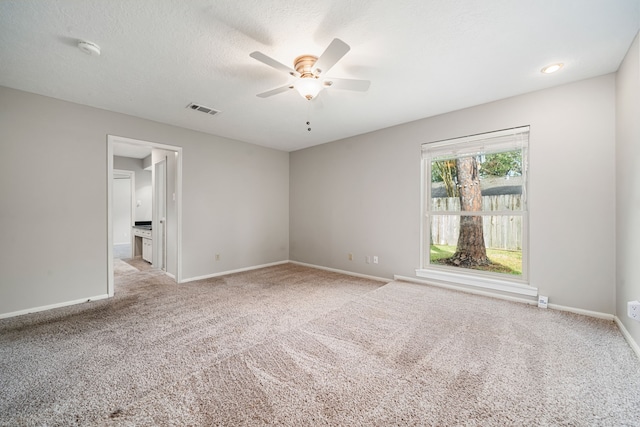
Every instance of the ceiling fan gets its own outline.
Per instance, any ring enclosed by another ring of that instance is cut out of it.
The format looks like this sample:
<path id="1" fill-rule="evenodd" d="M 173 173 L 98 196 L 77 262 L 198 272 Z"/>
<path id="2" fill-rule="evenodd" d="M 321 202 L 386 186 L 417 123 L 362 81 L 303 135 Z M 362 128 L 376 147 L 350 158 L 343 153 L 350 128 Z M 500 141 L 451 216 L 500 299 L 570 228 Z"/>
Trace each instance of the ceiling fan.
<path id="1" fill-rule="evenodd" d="M 295 88 L 306 100 L 312 100 L 325 88 L 330 88 L 357 91 L 367 91 L 370 85 L 370 81 L 366 80 L 330 78 L 325 77 L 327 72 L 350 50 L 350 46 L 336 37 L 319 57 L 311 55 L 300 55 L 294 61 L 294 68 L 285 65 L 258 51 L 253 52 L 249 55 L 255 59 L 278 70 L 283 71 L 296 78 L 294 82 L 256 95 L 262 98 L 269 97 Z"/>

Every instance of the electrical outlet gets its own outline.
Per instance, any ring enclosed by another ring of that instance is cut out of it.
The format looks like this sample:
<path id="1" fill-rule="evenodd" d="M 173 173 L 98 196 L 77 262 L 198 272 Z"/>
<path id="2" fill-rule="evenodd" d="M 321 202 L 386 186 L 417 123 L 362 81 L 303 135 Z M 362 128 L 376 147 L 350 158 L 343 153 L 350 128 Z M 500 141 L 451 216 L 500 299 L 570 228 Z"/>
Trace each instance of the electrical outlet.
<path id="1" fill-rule="evenodd" d="M 544 308 L 544 309 L 548 308 L 548 297 L 546 296 L 539 295 L 538 298 L 538 307 L 540 308 Z"/>
<path id="2" fill-rule="evenodd" d="M 626 304 L 628 304 L 628 317 L 637 321 L 640 321 L 640 302 L 638 301 L 630 301 Z"/>
<path id="3" fill-rule="evenodd" d="M 220 254 L 215 254 L 215 261 L 220 261 Z"/>
<path id="4" fill-rule="evenodd" d="M 349 261 L 353 261 L 353 254 L 351 253 L 348 254 L 348 259 Z"/>
<path id="5" fill-rule="evenodd" d="M 374 264 L 378 264 L 379 260 L 378 256 L 373 256 L 373 262 Z"/>

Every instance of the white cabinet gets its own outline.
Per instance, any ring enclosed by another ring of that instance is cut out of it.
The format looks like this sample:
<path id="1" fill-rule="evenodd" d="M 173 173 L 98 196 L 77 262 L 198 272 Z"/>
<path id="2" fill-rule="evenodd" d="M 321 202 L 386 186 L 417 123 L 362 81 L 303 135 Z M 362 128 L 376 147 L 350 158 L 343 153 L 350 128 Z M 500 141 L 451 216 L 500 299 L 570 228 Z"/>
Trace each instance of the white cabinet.
<path id="1" fill-rule="evenodd" d="M 133 227 L 133 234 L 135 237 L 135 245 L 134 256 L 142 256 L 142 259 L 152 264 L 152 255 L 153 249 L 152 238 L 152 234 L 151 230 L 143 228 Z"/>
<path id="2" fill-rule="evenodd" d="M 142 241 L 142 259 L 150 263 L 152 263 L 152 240 L 149 238 L 143 238 Z"/>
<path id="3" fill-rule="evenodd" d="M 138 228 L 134 227 L 133 230 L 134 237 L 135 236 L 151 239 L 151 230 Z"/>

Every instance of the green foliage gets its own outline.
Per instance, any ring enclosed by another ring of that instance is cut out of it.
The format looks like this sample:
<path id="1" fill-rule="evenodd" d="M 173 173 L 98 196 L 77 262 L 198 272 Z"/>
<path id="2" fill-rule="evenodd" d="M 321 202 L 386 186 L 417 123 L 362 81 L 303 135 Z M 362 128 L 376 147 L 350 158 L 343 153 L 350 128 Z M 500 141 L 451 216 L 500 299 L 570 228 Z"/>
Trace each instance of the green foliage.
<path id="1" fill-rule="evenodd" d="M 444 182 L 444 174 L 445 170 L 449 168 L 449 164 L 453 162 L 454 175 L 455 173 L 455 160 L 445 160 L 441 161 L 436 161 L 432 162 L 431 167 L 431 182 Z"/>
<path id="2" fill-rule="evenodd" d="M 479 172 L 481 176 L 495 176 L 499 177 L 510 176 L 517 176 L 522 174 L 522 152 L 519 150 L 515 151 L 505 152 L 485 155 Z"/>
<path id="3" fill-rule="evenodd" d="M 476 156 L 479 168 L 478 172 L 481 177 L 493 176 L 497 177 L 514 176 L 518 176 L 522 174 L 522 150 L 516 150 L 512 151 L 496 153 Z M 458 197 L 459 195 L 457 186 L 458 182 L 458 177 L 455 158 L 435 161 L 431 163 L 431 183 L 443 182 L 448 197 Z"/>
<path id="4" fill-rule="evenodd" d="M 432 182 L 443 182 L 447 193 L 448 197 L 457 197 L 459 194 L 456 186 L 457 178 L 456 160 L 450 159 L 448 160 L 436 161 L 432 162 L 431 174 Z"/>

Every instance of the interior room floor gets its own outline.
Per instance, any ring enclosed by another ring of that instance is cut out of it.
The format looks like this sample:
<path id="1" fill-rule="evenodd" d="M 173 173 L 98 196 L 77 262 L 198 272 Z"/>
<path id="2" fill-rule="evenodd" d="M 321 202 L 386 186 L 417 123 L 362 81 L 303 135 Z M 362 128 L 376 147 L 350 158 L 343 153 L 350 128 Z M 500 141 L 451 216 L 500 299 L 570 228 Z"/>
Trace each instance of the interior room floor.
<path id="1" fill-rule="evenodd" d="M 389 425 L 442 426 L 634 426 L 640 418 L 640 362 L 613 322 L 428 286 L 396 281 L 385 283 L 289 264 L 177 285 L 159 270 L 137 271 L 131 267 L 117 274 L 115 298 L 0 320 L 0 425 L 219 425 L 223 426 L 306 425 L 384 426 Z"/>
<path id="2" fill-rule="evenodd" d="M 129 242 L 128 244 L 114 244 L 113 247 L 113 255 L 115 259 L 123 259 L 132 258 L 132 246 Z"/>

